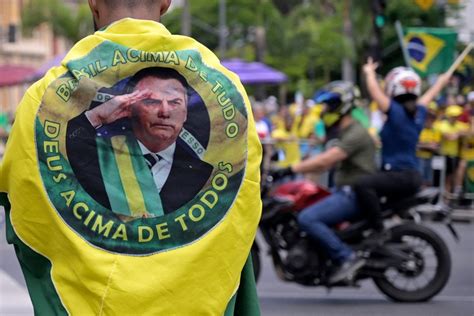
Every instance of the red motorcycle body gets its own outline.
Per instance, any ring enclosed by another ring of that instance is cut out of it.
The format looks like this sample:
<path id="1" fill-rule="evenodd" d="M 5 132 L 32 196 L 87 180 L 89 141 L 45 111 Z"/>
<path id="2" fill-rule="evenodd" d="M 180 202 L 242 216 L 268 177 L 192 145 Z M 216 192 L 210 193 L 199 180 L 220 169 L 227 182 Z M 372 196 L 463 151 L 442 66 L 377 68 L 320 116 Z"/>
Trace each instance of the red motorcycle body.
<path id="1" fill-rule="evenodd" d="M 295 212 L 299 212 L 305 208 L 315 203 L 331 194 L 327 189 L 316 184 L 308 180 L 294 180 L 277 186 L 273 189 L 270 195 L 272 196 L 284 198 L 292 201 L 293 203 L 291 211 Z"/>

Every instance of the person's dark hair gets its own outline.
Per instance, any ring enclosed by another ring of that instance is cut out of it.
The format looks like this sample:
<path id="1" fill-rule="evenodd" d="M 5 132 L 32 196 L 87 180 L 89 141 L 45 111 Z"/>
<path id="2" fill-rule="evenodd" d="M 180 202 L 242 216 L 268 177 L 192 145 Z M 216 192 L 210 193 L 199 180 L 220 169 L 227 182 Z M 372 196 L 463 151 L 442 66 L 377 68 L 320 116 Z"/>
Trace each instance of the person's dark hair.
<path id="1" fill-rule="evenodd" d="M 394 96 L 394 100 L 401 104 L 403 104 L 409 102 L 416 102 L 416 101 L 418 97 L 414 94 L 402 94 L 395 97 Z"/>
<path id="2" fill-rule="evenodd" d="M 159 0 L 104 0 L 105 4 L 111 8 L 113 9 L 114 8 L 122 6 L 123 7 L 131 8 L 142 5 L 152 6 L 153 5 L 160 5 L 161 1 Z"/>
<path id="3" fill-rule="evenodd" d="M 189 94 L 189 86 L 185 78 L 177 71 L 171 68 L 159 67 L 152 67 L 148 68 L 145 68 L 139 71 L 134 75 L 130 79 L 127 85 L 127 92 L 132 93 L 136 86 L 140 81 L 146 77 L 153 77 L 161 79 L 176 79 L 182 84 L 186 91 L 186 94 Z"/>
<path id="4" fill-rule="evenodd" d="M 393 97 L 395 101 L 402 105 L 407 112 L 410 116 L 414 116 L 416 112 L 417 98 L 418 98 L 416 95 L 412 94 L 404 94 Z"/>

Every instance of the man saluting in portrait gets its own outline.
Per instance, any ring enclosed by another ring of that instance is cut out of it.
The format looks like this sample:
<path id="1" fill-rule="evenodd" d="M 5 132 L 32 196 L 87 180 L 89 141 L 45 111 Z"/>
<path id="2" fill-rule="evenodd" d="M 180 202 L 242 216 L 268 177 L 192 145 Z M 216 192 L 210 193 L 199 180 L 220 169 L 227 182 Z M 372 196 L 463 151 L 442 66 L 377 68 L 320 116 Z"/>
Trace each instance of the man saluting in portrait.
<path id="1" fill-rule="evenodd" d="M 82 113 L 68 122 L 66 147 L 68 158 L 77 179 L 86 192 L 99 203 L 119 215 L 133 218 L 161 216 L 177 210 L 195 197 L 207 182 L 213 169 L 211 165 L 201 160 L 195 152 L 178 137 L 187 118 L 188 94 L 188 85 L 184 77 L 174 69 L 154 67 L 140 70 L 127 82 L 127 94 L 119 95 L 101 104 Z M 97 132 L 102 126 L 114 123 L 123 118 L 130 118 L 131 130 L 121 135 L 106 137 Z"/>

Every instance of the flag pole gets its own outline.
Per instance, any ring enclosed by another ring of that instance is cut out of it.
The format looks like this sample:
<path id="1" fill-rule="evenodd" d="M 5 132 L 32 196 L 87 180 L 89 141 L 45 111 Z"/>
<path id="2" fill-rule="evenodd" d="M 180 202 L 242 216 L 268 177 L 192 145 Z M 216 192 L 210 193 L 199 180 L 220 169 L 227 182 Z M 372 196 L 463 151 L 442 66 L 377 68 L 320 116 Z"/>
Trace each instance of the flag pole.
<path id="1" fill-rule="evenodd" d="M 450 75 L 452 75 L 454 72 L 462 62 L 464 59 L 474 46 L 474 42 L 471 42 L 463 51 L 457 58 L 451 66 L 446 73 Z"/>
<path id="2" fill-rule="evenodd" d="M 406 66 L 411 68 L 411 65 L 410 65 L 408 52 L 405 45 L 404 41 L 402 24 L 401 23 L 398 19 L 395 23 L 395 26 L 399 42 L 400 46 L 402 50 L 403 56 Z"/>

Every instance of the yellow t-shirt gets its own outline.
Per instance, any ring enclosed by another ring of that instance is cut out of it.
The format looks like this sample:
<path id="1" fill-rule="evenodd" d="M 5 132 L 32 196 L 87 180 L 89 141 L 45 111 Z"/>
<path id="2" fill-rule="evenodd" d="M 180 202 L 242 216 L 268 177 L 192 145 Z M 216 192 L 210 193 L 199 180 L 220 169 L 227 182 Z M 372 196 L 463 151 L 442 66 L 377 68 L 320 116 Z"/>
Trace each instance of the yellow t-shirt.
<path id="1" fill-rule="evenodd" d="M 314 126 L 318 120 L 319 118 L 312 113 L 313 112 L 308 112 L 307 114 L 303 116 L 299 116 L 295 118 L 294 124 L 291 130 L 297 134 L 299 138 L 309 138 L 313 132 L 314 130 Z"/>
<path id="2" fill-rule="evenodd" d="M 441 132 L 433 128 L 424 128 L 420 134 L 419 139 L 419 143 L 435 143 L 439 144 L 441 140 Z M 420 149 L 418 150 L 417 151 L 417 157 L 425 159 L 430 159 L 433 155 L 432 151 Z"/>
<path id="3" fill-rule="evenodd" d="M 301 156 L 300 152 L 299 143 L 297 140 L 288 140 L 292 137 L 296 137 L 296 135 L 281 128 L 278 128 L 272 132 L 272 137 L 277 141 L 275 145 L 275 149 L 283 151 L 284 157 L 282 160 L 278 161 L 277 165 L 282 168 L 287 167 L 300 161 L 301 160 Z"/>
<path id="4" fill-rule="evenodd" d="M 435 128 L 441 133 L 442 137 L 440 151 L 442 155 L 453 157 L 459 157 L 460 145 L 459 147 L 460 142 L 459 139 L 451 140 L 446 139 L 446 135 L 460 132 L 468 129 L 468 125 L 462 122 L 458 121 L 451 125 L 448 121 L 444 120 L 439 122 L 435 123 Z"/>
<path id="5" fill-rule="evenodd" d="M 297 113 L 298 104 L 294 104 L 290 105 L 289 110 L 290 115 L 294 116 L 294 121 L 291 128 L 291 132 L 297 134 L 298 137 L 302 138 L 306 138 L 310 137 L 314 130 L 314 126 L 319 119 L 322 111 L 322 106 L 318 104 L 309 109 L 306 113 L 301 114 Z M 278 126 L 283 126 L 282 124 Z"/>

